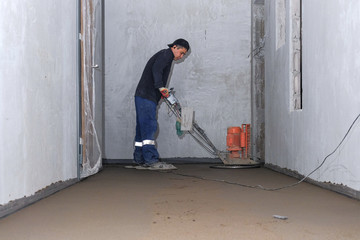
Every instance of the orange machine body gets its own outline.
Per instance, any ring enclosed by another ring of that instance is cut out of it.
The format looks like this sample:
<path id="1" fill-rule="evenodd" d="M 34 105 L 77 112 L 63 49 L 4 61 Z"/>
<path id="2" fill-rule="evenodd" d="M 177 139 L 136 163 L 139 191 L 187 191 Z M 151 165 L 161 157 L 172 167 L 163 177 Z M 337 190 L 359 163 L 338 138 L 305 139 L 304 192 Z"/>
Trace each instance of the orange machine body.
<path id="1" fill-rule="evenodd" d="M 230 158 L 240 158 L 240 151 L 241 153 L 241 158 L 246 159 L 244 158 L 248 158 L 250 143 L 250 124 L 242 124 L 242 127 L 228 127 L 227 132 L 227 150 L 230 152 L 229 155 Z"/>
<path id="2" fill-rule="evenodd" d="M 239 158 L 240 156 L 240 155 L 239 151 L 241 150 L 240 143 L 240 137 L 242 129 L 239 127 L 228 127 L 227 132 L 227 149 L 230 153 L 230 158 Z"/>

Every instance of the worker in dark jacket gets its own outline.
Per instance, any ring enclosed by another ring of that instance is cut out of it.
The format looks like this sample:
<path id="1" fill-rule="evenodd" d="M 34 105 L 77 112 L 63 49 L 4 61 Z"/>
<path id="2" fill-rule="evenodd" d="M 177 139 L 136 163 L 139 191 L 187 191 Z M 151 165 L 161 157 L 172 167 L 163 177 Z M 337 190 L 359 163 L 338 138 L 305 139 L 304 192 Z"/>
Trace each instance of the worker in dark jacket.
<path id="1" fill-rule="evenodd" d="M 161 50 L 151 57 L 147 63 L 144 70 L 135 92 L 136 122 L 135 151 L 134 149 L 134 162 L 139 165 L 135 168 L 141 169 L 160 170 L 165 170 L 176 169 L 176 167 L 171 164 L 159 161 L 159 155 L 155 145 L 155 134 L 157 130 L 156 110 L 159 100 L 163 97 L 167 98 L 169 96 L 169 92 L 166 86 L 172 64 L 172 62 L 182 59 L 189 49 L 189 43 L 183 39 L 177 39 L 172 44 L 168 44 L 169 48 Z"/>

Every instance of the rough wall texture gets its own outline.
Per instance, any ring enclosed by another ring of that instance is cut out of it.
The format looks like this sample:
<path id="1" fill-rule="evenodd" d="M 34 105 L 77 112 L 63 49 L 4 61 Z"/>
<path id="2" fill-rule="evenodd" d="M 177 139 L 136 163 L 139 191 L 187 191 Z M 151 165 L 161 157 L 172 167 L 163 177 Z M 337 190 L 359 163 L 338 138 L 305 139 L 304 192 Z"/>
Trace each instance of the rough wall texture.
<path id="1" fill-rule="evenodd" d="M 105 80 L 105 153 L 104 157 L 110 159 L 127 159 L 132 158 L 133 142 L 135 131 L 135 114 L 133 98 L 134 92 L 146 62 L 156 51 L 168 47 L 165 45 L 180 37 L 187 39 L 190 43 L 192 49 L 190 53 L 182 63 L 174 64 L 169 86 L 176 89 L 177 96 L 183 105 L 193 107 L 195 111 L 195 119 L 198 123 L 207 133 L 209 137 L 219 149 L 225 150 L 227 127 L 251 122 L 250 87 L 250 60 L 248 56 L 250 52 L 251 28 L 251 1 L 245 0 L 216 1 L 192 0 L 187 0 L 180 2 L 171 0 L 137 1 L 106 1 L 105 10 L 106 19 L 105 34 L 105 63 L 106 67 Z M 184 157 L 212 157 L 192 140 L 189 135 L 180 140 L 176 134 L 174 117 L 169 117 L 164 103 L 160 105 L 158 118 L 159 126 L 158 147 L 161 157 L 165 158 Z"/>
<path id="2" fill-rule="evenodd" d="M 252 55 L 251 53 L 252 61 L 252 96 L 251 94 L 252 112 L 252 155 L 255 160 L 263 162 L 265 161 L 265 97 L 264 93 L 265 83 L 265 64 L 264 60 L 265 38 L 265 26 L 264 5 L 264 1 L 254 1 L 252 8 Z"/>
<path id="3" fill-rule="evenodd" d="M 0 205 L 12 200 L 28 196 L 45 187 L 59 181 L 77 177 L 77 147 L 76 106 L 77 102 L 76 93 L 76 3 L 72 1 L 34 1 L 6 0 L 0 2 L 0 137 Z"/>
<path id="4" fill-rule="evenodd" d="M 290 1 L 286 1 L 286 43 L 276 51 L 276 20 L 275 1 L 266 1 L 265 5 L 266 25 L 266 55 L 265 115 L 266 131 L 265 135 L 266 153 L 266 162 L 272 164 L 295 171 L 301 174 L 306 175 L 319 166 L 326 156 L 336 148 L 359 112 L 360 106 L 360 82 L 357 78 L 360 74 L 360 63 L 359 59 L 360 47 L 358 43 L 360 16 L 359 12 L 360 2 L 356 0 L 343 1 L 337 0 L 332 1 L 321 0 L 317 1 L 303 1 L 302 12 L 302 67 L 303 109 L 298 111 L 292 110 L 291 99 L 291 74 L 289 70 L 289 51 L 291 47 L 289 41 L 290 32 L 289 13 Z M 356 190 L 360 190 L 360 167 L 358 163 L 360 154 L 359 142 L 360 136 L 360 126 L 358 122 L 338 150 L 328 158 L 324 165 L 310 177 L 314 180 L 342 184 Z"/>

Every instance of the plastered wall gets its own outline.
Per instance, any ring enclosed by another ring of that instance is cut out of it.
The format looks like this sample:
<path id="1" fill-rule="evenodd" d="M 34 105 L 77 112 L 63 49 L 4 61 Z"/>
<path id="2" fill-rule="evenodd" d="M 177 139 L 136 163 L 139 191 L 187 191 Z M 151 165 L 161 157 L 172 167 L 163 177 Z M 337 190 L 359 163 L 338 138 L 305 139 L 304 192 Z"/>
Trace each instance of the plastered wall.
<path id="1" fill-rule="evenodd" d="M 38 1 L 2 0 L 0 4 L 0 134 L 0 205 L 8 203 L 9 201 L 29 196 L 53 183 L 70 179 L 77 177 L 77 116 L 76 105 L 78 100 L 76 96 L 76 2 L 71 0 L 57 1 Z"/>
<path id="2" fill-rule="evenodd" d="M 180 37 L 189 40 L 191 47 L 191 52 L 181 64 L 174 64 L 169 86 L 175 88 L 177 96 L 184 106 L 192 107 L 195 111 L 195 120 L 206 132 L 215 145 L 223 151 L 226 147 L 226 131 L 228 126 L 237 126 L 243 123 L 250 123 L 251 119 L 250 89 L 251 73 L 249 53 L 251 37 L 251 1 L 245 0 L 214 1 L 204 0 L 185 0 L 180 2 L 172 0 L 136 1 L 125 0 L 121 1 L 110 0 L 105 3 L 105 117 L 104 159 L 131 159 L 132 155 L 135 130 L 135 123 L 134 92 L 144 67 L 148 59 L 160 49 L 167 48 L 167 44 Z M 157 139 L 158 149 L 162 158 L 191 157 L 213 157 L 204 150 L 188 135 L 181 139 L 177 137 L 175 127 L 175 118 L 168 115 L 168 111 L 165 104 L 161 104 L 158 115 L 159 129 L 159 134 Z"/>
<path id="3" fill-rule="evenodd" d="M 251 112 L 252 129 L 251 134 L 252 143 L 251 147 L 253 159 L 260 162 L 265 162 L 265 150 L 264 143 L 265 137 L 265 100 L 264 92 L 265 84 L 265 66 L 264 62 L 265 30 L 264 1 L 260 0 L 261 1 L 253 1 L 252 8 L 252 78 L 252 92 L 251 96 L 252 98 L 251 102 L 252 106 Z"/>
<path id="4" fill-rule="evenodd" d="M 360 2 L 356 0 L 343 1 L 339 0 L 320 0 L 316 1 L 302 1 L 302 88 L 303 106 L 302 110 L 293 111 L 291 101 L 291 83 L 292 75 L 290 71 L 291 42 L 289 39 L 291 28 L 289 12 L 291 1 L 285 1 L 286 10 L 285 29 L 285 44 L 277 49 L 276 23 L 277 25 L 276 1 L 266 1 L 265 6 L 266 25 L 265 94 L 265 119 L 266 129 L 265 138 L 266 162 L 272 164 L 307 175 L 319 165 L 338 145 L 354 120 L 360 112 L 360 83 L 359 79 L 360 69 L 358 36 L 360 36 Z M 322 167 L 310 177 L 316 181 L 342 184 L 356 190 L 360 190 L 359 142 L 360 136 L 360 123 L 357 122 L 339 149 L 329 157 Z"/>

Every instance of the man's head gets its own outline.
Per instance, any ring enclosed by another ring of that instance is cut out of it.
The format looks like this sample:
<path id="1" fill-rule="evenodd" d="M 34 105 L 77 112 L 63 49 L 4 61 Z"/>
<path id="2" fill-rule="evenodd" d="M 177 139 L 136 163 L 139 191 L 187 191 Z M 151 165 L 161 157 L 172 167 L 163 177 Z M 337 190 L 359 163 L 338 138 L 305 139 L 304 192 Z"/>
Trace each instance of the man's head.
<path id="1" fill-rule="evenodd" d="M 171 49 L 174 55 L 174 60 L 180 60 L 187 52 L 190 48 L 189 44 L 186 40 L 182 39 L 176 39 L 172 44 L 168 44 L 168 45 Z"/>

